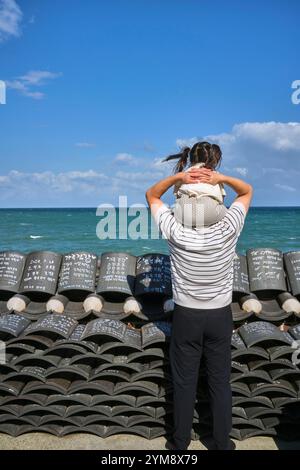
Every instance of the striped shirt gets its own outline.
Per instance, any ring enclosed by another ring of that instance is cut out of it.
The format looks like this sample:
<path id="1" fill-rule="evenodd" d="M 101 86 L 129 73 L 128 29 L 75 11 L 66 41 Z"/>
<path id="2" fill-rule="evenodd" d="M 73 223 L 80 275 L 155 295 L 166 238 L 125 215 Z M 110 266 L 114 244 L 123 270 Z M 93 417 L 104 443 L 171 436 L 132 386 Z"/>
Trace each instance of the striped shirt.
<path id="1" fill-rule="evenodd" d="M 173 296 L 173 300 L 176 304 L 191 308 L 206 309 L 220 308 L 231 303 L 232 299 L 233 271 L 233 262 L 237 241 L 243 227 L 246 215 L 244 204 L 235 201 L 230 207 L 222 220 L 212 226 L 197 228 L 188 228 L 177 222 L 170 208 L 166 204 L 161 205 L 155 215 L 155 220 L 163 237 L 167 239 L 170 255 Z"/>

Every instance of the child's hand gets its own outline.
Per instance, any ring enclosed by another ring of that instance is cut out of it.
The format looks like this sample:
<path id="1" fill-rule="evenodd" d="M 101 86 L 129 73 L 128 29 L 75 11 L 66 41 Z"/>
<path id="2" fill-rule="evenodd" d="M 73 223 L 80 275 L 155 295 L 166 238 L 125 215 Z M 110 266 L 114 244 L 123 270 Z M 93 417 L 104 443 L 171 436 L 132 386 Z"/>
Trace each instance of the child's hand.
<path id="1" fill-rule="evenodd" d="M 211 176 L 210 179 L 210 184 L 215 185 L 222 183 L 223 174 L 222 176 L 222 174 L 215 171 L 213 171 Z"/>
<path id="2" fill-rule="evenodd" d="M 180 178 L 181 183 L 188 184 L 193 183 L 206 182 L 206 181 L 211 175 L 213 173 L 212 170 L 205 168 L 192 168 L 186 172 L 182 172 L 178 174 L 179 180 Z"/>
<path id="3" fill-rule="evenodd" d="M 210 172 L 209 174 L 205 174 L 201 176 L 200 176 L 199 180 L 201 180 L 198 182 L 214 185 L 220 184 L 222 181 L 223 175 L 215 171 L 210 170 Z"/>

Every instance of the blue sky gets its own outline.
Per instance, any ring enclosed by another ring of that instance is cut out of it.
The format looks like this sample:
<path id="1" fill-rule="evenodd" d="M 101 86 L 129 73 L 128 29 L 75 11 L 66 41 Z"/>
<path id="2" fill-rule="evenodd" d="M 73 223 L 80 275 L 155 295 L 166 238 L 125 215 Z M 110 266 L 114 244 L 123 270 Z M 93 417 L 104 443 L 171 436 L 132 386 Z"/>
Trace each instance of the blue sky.
<path id="1" fill-rule="evenodd" d="M 300 205 L 300 106 L 292 103 L 292 82 L 300 79 L 299 54 L 300 33 L 299 26 L 300 4 L 299 0 L 238 0 L 114 0 L 108 1 L 84 0 L 0 0 L 0 78 L 7 84 L 7 103 L 0 106 L 0 207 L 96 206 L 104 201 L 117 204 L 119 195 L 127 195 L 129 203 L 143 203 L 145 189 L 170 172 L 170 168 L 160 163 L 161 158 L 173 152 L 181 145 L 205 138 L 220 144 L 223 151 L 223 163 L 220 171 L 248 180 L 255 188 L 253 205 Z M 228 191 L 228 204 L 232 199 L 232 192 Z M 165 199 L 171 203 L 171 194 Z"/>

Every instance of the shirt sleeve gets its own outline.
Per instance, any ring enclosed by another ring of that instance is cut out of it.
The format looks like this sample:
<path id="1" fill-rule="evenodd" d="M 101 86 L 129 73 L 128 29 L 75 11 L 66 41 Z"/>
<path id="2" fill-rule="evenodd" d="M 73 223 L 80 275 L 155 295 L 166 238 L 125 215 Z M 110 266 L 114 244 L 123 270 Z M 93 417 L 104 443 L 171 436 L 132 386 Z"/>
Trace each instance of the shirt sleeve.
<path id="1" fill-rule="evenodd" d="M 172 234 L 177 227 L 178 225 L 170 207 L 169 208 L 166 204 L 162 204 L 157 211 L 154 216 L 154 219 L 157 225 L 160 232 L 163 236 L 164 238 L 168 239 L 168 240 L 172 238 Z"/>
<path id="2" fill-rule="evenodd" d="M 244 205 L 240 202 L 235 202 L 231 204 L 231 205 L 223 219 L 223 222 L 230 227 L 235 231 L 237 237 L 239 236 L 243 228 L 246 216 L 246 210 Z"/>

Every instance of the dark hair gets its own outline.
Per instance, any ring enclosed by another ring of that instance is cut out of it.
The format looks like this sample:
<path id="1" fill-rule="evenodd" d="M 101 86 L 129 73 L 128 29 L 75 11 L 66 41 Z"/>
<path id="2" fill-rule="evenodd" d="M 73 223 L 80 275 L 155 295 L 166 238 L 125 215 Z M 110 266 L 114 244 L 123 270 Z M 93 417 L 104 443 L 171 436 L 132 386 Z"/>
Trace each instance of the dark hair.
<path id="1" fill-rule="evenodd" d="M 188 147 L 184 147 L 181 152 L 169 156 L 162 161 L 169 161 L 175 159 L 180 159 L 177 163 L 174 168 L 174 173 L 182 172 L 187 165 L 189 159 L 191 165 L 198 163 L 204 163 L 206 168 L 214 170 L 220 165 L 222 157 L 222 153 L 220 147 L 216 144 L 212 144 L 203 140 L 202 142 L 198 142 L 193 145 L 192 148 Z"/>

